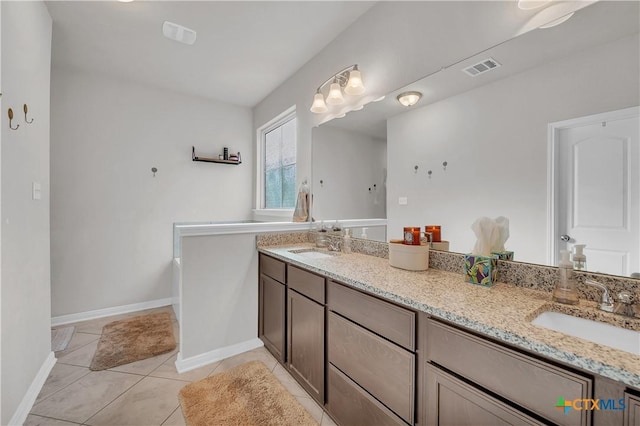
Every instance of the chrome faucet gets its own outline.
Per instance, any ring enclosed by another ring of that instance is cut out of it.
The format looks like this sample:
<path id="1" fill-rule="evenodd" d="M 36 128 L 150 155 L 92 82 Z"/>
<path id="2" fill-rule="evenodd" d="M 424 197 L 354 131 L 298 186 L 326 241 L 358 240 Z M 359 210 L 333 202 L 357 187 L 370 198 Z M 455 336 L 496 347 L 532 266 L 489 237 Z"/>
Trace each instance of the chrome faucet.
<path id="1" fill-rule="evenodd" d="M 614 303 L 612 298 L 611 298 L 609 289 L 605 285 L 600 283 L 596 281 L 587 279 L 584 284 L 599 288 L 603 291 L 599 309 L 608 312 L 614 312 Z"/>

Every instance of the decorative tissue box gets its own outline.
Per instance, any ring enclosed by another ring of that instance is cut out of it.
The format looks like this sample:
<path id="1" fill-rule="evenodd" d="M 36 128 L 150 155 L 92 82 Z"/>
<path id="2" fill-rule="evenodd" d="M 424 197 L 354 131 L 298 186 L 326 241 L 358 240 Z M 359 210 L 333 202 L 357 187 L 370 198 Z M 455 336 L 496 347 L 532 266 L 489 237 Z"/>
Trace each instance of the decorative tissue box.
<path id="1" fill-rule="evenodd" d="M 476 284 L 489 287 L 493 285 L 497 280 L 497 257 L 495 256 L 490 257 L 470 254 L 464 254 L 464 264 L 465 282 Z"/>
<path id="2" fill-rule="evenodd" d="M 513 261 L 514 257 L 514 252 L 512 251 L 502 251 L 498 252 L 491 252 L 491 254 L 495 256 L 500 260 L 504 260 Z"/>

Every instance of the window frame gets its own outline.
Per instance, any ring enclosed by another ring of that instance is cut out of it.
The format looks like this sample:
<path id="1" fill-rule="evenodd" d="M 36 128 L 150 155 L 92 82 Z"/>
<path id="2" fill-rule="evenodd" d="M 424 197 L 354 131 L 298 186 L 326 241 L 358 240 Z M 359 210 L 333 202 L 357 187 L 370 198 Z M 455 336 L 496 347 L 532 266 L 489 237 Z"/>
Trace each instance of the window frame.
<path id="1" fill-rule="evenodd" d="M 256 151 L 257 155 L 256 168 L 255 212 L 271 213 L 275 215 L 290 216 L 295 208 L 265 208 L 265 161 L 264 157 L 265 151 L 265 141 L 267 133 L 277 128 L 294 119 L 297 119 L 296 110 L 296 106 L 294 105 L 281 113 L 265 124 L 259 127 L 256 131 Z M 297 173 L 298 136 L 297 122 L 296 125 L 296 175 Z"/>

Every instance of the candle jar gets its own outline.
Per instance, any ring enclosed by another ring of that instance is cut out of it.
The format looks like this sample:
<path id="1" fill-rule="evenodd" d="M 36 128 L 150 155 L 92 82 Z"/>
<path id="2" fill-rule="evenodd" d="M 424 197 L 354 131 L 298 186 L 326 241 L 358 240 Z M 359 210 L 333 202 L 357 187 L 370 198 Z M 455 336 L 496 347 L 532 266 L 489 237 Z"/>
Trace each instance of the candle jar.
<path id="1" fill-rule="evenodd" d="M 411 245 L 420 245 L 420 233 L 421 235 L 420 227 L 404 227 L 404 244 Z"/>
<path id="2" fill-rule="evenodd" d="M 425 233 L 430 233 L 432 236 L 431 242 L 441 242 L 441 226 L 437 225 L 428 225 L 426 226 L 425 227 Z"/>

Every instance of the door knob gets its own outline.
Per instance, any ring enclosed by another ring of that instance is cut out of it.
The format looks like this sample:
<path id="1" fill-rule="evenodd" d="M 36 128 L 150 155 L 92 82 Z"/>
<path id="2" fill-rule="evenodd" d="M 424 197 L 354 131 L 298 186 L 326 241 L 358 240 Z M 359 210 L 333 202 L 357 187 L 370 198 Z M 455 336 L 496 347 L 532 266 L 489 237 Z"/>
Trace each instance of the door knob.
<path id="1" fill-rule="evenodd" d="M 565 234 L 560 236 L 561 241 L 565 242 L 569 242 L 571 238 L 569 235 L 568 235 Z"/>

